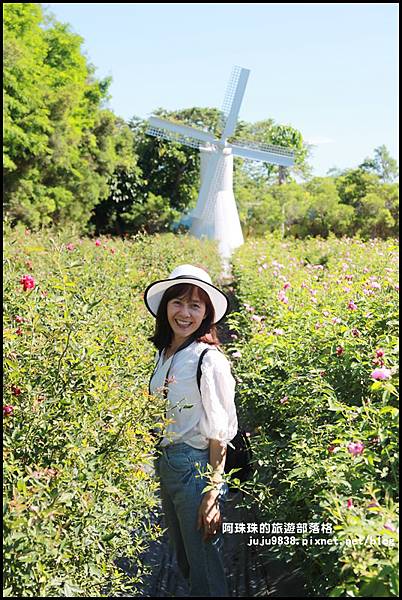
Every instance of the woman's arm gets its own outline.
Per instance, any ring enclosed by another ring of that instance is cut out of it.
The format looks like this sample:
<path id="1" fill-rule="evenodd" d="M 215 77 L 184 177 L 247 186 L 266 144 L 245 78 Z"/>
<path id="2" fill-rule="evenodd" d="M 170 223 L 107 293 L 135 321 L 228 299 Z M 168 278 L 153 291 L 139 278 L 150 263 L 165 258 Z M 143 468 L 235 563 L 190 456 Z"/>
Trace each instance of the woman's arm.
<path id="1" fill-rule="evenodd" d="M 221 524 L 221 515 L 218 500 L 219 488 L 215 488 L 205 493 L 201 502 L 198 515 L 198 520 L 197 529 L 203 526 L 204 532 L 204 541 L 211 539 L 216 533 Z M 212 484 L 218 484 L 222 482 L 222 477 L 224 470 L 226 455 L 226 445 L 222 447 L 219 440 L 209 439 L 209 464 L 213 467 Z"/>
<path id="2" fill-rule="evenodd" d="M 209 463 L 213 468 L 214 472 L 212 478 L 212 483 L 221 483 L 226 459 L 226 443 L 222 446 L 220 440 L 209 439 Z"/>

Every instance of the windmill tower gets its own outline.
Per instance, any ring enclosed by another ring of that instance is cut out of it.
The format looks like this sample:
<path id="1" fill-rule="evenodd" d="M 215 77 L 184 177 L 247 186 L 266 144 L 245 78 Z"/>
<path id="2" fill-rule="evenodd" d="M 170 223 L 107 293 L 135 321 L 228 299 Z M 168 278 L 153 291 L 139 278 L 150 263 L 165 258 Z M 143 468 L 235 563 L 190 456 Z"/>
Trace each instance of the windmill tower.
<path id="1" fill-rule="evenodd" d="M 207 132 L 188 126 L 151 116 L 147 133 L 159 138 L 181 143 L 199 149 L 201 154 L 201 183 L 196 206 L 187 218 L 191 222 L 190 233 L 200 239 L 204 237 L 218 240 L 220 256 L 227 261 L 235 248 L 242 245 L 244 241 L 237 208 L 233 192 L 233 156 L 238 156 L 244 159 L 261 161 L 282 166 L 290 166 L 294 164 L 293 152 L 282 147 L 240 140 L 228 144 L 228 138 L 232 136 L 235 130 L 240 109 L 250 71 L 247 69 L 235 66 L 232 73 L 224 100 L 221 119 L 222 134 L 219 139 Z"/>

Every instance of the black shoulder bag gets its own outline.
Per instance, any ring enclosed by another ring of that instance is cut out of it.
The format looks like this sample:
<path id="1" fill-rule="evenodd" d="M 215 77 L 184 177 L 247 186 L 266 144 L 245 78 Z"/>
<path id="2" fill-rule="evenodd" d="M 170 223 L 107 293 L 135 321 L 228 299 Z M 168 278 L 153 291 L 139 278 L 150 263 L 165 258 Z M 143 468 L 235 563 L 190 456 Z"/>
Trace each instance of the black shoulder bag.
<path id="1" fill-rule="evenodd" d="M 252 454 L 251 446 L 248 437 L 247 432 L 243 429 L 239 428 L 236 435 L 227 445 L 227 451 L 224 472 L 229 473 L 231 469 L 237 468 L 241 469 L 233 474 L 233 478 L 237 478 L 242 483 L 248 480 L 251 476 L 253 470 L 251 466 Z M 209 349 L 207 348 L 201 353 L 198 364 L 197 371 L 197 382 L 200 393 L 201 393 L 200 385 L 201 377 L 201 365 L 203 357 Z M 237 491 L 236 487 L 230 487 L 231 491 Z"/>

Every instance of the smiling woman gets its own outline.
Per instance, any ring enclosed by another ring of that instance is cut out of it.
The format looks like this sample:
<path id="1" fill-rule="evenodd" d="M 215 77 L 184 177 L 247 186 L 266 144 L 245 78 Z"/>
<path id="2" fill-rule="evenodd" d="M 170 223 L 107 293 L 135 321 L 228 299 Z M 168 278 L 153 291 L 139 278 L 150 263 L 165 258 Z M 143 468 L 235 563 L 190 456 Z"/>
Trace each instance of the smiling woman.
<path id="1" fill-rule="evenodd" d="M 172 272 L 168 279 L 152 283 L 145 292 L 144 301 L 156 320 L 155 333 L 150 339 L 159 350 L 155 358 L 155 368 L 150 380 L 150 394 L 162 394 L 166 401 L 167 426 L 160 434 L 156 447 L 155 471 L 160 483 L 162 505 L 171 544 L 175 550 L 179 567 L 189 586 L 190 596 L 226 597 L 228 593 L 224 567 L 222 560 L 223 540 L 220 530 L 222 519 L 221 513 L 228 491 L 227 485 L 222 479 L 226 457 L 226 445 L 237 433 L 237 418 L 234 400 L 235 381 L 231 373 L 229 361 L 219 349 L 220 344 L 216 331 L 216 324 L 228 313 L 229 303 L 227 296 L 213 285 L 207 272 L 203 268 L 182 264 Z M 205 477 L 199 477 L 198 465 L 203 471 L 211 465 L 213 489 L 202 493 L 208 482 Z M 216 350 L 208 353 L 202 363 L 200 389 L 197 383 L 197 369 L 200 356 L 206 348 Z"/>
<path id="2" fill-rule="evenodd" d="M 170 292 L 178 295 L 167 302 L 167 315 L 168 321 L 173 333 L 173 340 L 168 344 L 165 359 L 173 354 L 179 346 L 183 344 L 189 337 L 199 329 L 208 314 L 212 314 L 213 308 L 206 292 L 200 288 L 187 284 L 172 287 Z"/>

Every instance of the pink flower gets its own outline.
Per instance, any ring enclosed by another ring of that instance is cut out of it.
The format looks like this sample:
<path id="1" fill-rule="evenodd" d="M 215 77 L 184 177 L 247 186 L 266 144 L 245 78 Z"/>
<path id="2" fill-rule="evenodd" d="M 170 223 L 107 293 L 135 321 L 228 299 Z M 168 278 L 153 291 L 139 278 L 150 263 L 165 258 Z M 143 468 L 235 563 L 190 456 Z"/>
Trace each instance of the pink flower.
<path id="1" fill-rule="evenodd" d="M 384 524 L 384 528 L 385 528 L 393 532 L 397 531 L 396 530 L 396 528 L 389 520 Z"/>
<path id="2" fill-rule="evenodd" d="M 21 328 L 17 328 L 16 332 L 14 332 L 18 335 L 22 335 L 23 333 L 23 332 Z"/>
<path id="3" fill-rule="evenodd" d="M 33 289 L 35 286 L 35 282 L 34 278 L 30 275 L 23 275 L 20 280 L 20 283 L 23 285 L 24 291 L 31 289 Z"/>
<path id="4" fill-rule="evenodd" d="M 382 368 L 377 368 L 371 373 L 371 377 L 374 379 L 379 380 L 386 380 L 391 378 L 391 370 L 384 367 L 380 367 Z"/>
<path id="5" fill-rule="evenodd" d="M 284 397 L 280 399 L 280 403 L 283 404 L 287 402 L 288 400 L 288 396 L 284 396 Z"/>
<path id="6" fill-rule="evenodd" d="M 348 306 L 347 308 L 351 310 L 355 310 L 357 309 L 357 305 L 351 300 L 350 302 L 349 300 Z"/>
<path id="7" fill-rule="evenodd" d="M 348 445 L 348 451 L 355 456 L 360 454 L 363 452 L 364 448 L 364 444 L 361 442 L 350 442 Z"/>
<path id="8" fill-rule="evenodd" d="M 98 238 L 95 242 L 96 247 L 97 246 L 101 246 L 101 242 Z"/>
<path id="9" fill-rule="evenodd" d="M 339 449 L 339 447 L 338 447 L 333 444 L 332 443 L 329 447 L 328 445 L 328 452 L 332 454 L 337 452 Z"/>
<path id="10" fill-rule="evenodd" d="M 283 284 L 283 289 L 285 290 L 291 287 L 291 286 L 290 282 L 285 282 L 284 286 Z"/>
<path id="11" fill-rule="evenodd" d="M 342 346 L 338 346 L 336 349 L 336 354 L 339 356 L 343 354 L 345 350 L 344 349 Z"/>
<path id="12" fill-rule="evenodd" d="M 353 279 L 353 275 L 351 274 L 347 274 L 346 276 L 345 274 L 345 279 L 351 281 Z"/>
<path id="13" fill-rule="evenodd" d="M 13 395 L 18 396 L 21 394 L 21 388 L 20 388 L 17 386 L 12 386 L 12 391 Z"/>
<path id="14" fill-rule="evenodd" d="M 3 408 L 3 416 L 10 415 L 14 414 L 13 413 L 14 407 L 11 405 L 4 405 Z"/>
<path id="15" fill-rule="evenodd" d="M 73 251 L 75 247 L 76 246 L 72 243 L 69 243 L 66 245 L 66 249 L 70 251 Z"/>
<path id="16" fill-rule="evenodd" d="M 342 322 L 340 318 L 335 317 L 332 319 L 332 323 L 337 324 L 337 323 L 341 323 Z"/>
<path id="17" fill-rule="evenodd" d="M 372 288 L 381 289 L 381 285 L 377 282 L 373 281 L 370 286 Z"/>
<path id="18" fill-rule="evenodd" d="M 278 294 L 278 299 L 282 302 L 286 304 L 288 304 L 288 300 L 289 301 L 285 293 L 281 290 Z"/>
<path id="19" fill-rule="evenodd" d="M 353 508 L 354 504 L 353 506 L 353 500 L 349 498 L 347 502 L 347 508 L 349 509 Z"/>
<path id="20" fill-rule="evenodd" d="M 360 337 L 361 333 L 360 332 L 357 328 L 353 328 L 352 331 L 352 335 L 355 337 Z"/>
<path id="21" fill-rule="evenodd" d="M 274 335 L 284 335 L 285 333 L 286 332 L 282 329 L 278 328 L 279 329 L 274 329 L 273 332 Z"/>
<path id="22" fill-rule="evenodd" d="M 376 357 L 383 357 L 385 353 L 383 349 L 377 349 L 376 352 Z"/>
<path id="23" fill-rule="evenodd" d="M 266 317 L 263 316 L 253 315 L 252 314 L 251 319 L 255 321 L 260 322 Z"/>
<path id="24" fill-rule="evenodd" d="M 27 319 L 22 318 L 24 317 L 19 316 L 15 316 L 14 319 L 17 323 L 22 323 Z"/>

